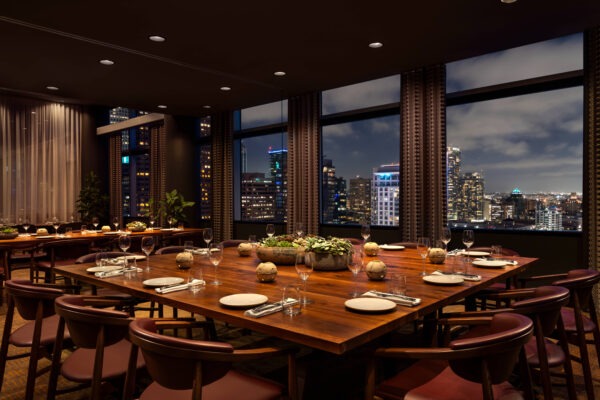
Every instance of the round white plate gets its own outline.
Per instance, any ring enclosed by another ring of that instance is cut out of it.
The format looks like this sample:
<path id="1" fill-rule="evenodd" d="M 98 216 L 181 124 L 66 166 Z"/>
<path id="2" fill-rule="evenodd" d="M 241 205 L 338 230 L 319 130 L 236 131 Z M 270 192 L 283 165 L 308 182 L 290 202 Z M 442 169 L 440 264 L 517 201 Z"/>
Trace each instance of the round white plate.
<path id="1" fill-rule="evenodd" d="M 225 296 L 219 299 L 220 304 L 224 306 L 230 307 L 241 308 L 249 308 L 263 304 L 268 301 L 268 297 L 260 294 L 250 293 L 239 293 L 241 294 L 236 294 Z"/>
<path id="2" fill-rule="evenodd" d="M 489 252 L 479 251 L 463 251 L 459 253 L 459 254 L 472 257 L 480 257 L 489 256 L 490 254 Z"/>
<path id="3" fill-rule="evenodd" d="M 405 248 L 405 246 L 395 245 L 390 245 L 384 244 L 378 247 L 382 248 L 380 249 L 389 250 L 404 250 Z"/>
<path id="4" fill-rule="evenodd" d="M 173 231 L 177 229 L 175 228 L 162 228 L 159 230 L 164 231 Z"/>
<path id="5" fill-rule="evenodd" d="M 359 297 L 348 300 L 344 303 L 346 307 L 352 310 L 364 312 L 379 312 L 390 311 L 396 309 L 396 303 L 390 300 L 378 298 Z"/>
<path id="6" fill-rule="evenodd" d="M 105 235 L 118 235 L 123 233 L 124 232 L 111 231 L 107 231 L 102 233 Z"/>
<path id="7" fill-rule="evenodd" d="M 121 266 L 113 265 L 111 266 L 97 266 L 91 267 L 86 269 L 86 271 L 90 273 L 103 272 L 108 272 L 122 269 L 123 267 Z"/>
<path id="8" fill-rule="evenodd" d="M 465 281 L 462 277 L 454 275 L 428 275 L 423 277 L 424 281 L 429 283 L 441 285 L 456 285 L 461 284 Z"/>
<path id="9" fill-rule="evenodd" d="M 57 236 L 53 235 L 40 235 L 42 236 L 37 236 L 38 239 L 43 239 L 54 238 Z"/>
<path id="10" fill-rule="evenodd" d="M 155 287 L 161 287 L 169 285 L 175 285 L 184 282 L 184 279 L 179 277 L 165 277 L 161 278 L 155 278 L 146 280 L 142 282 L 144 286 Z"/>
<path id="11" fill-rule="evenodd" d="M 499 260 L 473 260 L 472 264 L 480 267 L 489 268 L 501 268 L 509 264 L 505 261 Z"/>

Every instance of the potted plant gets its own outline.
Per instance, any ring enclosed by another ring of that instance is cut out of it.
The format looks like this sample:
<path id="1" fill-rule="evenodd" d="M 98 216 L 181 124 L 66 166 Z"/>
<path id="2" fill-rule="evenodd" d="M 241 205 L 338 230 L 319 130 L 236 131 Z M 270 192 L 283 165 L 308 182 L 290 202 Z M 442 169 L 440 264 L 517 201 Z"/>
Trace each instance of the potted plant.
<path id="1" fill-rule="evenodd" d="M 85 223 L 91 223 L 93 218 L 105 219 L 108 213 L 109 196 L 101 191 L 101 183 L 99 178 L 92 170 L 85 178 L 78 198 L 76 202 L 76 208 L 81 217 L 81 221 Z"/>
<path id="2" fill-rule="evenodd" d="M 272 262 L 281 265 L 294 265 L 296 261 L 296 255 L 298 251 L 302 251 L 305 243 L 305 239 L 290 235 L 281 235 L 266 238 L 261 241 L 256 249 L 257 257 L 264 262 Z"/>
<path id="3" fill-rule="evenodd" d="M 2 226 L 4 227 L 0 227 L 0 240 L 15 239 L 18 235 L 18 229 L 7 226 Z"/>
<path id="4" fill-rule="evenodd" d="M 334 237 L 325 238 L 316 236 L 306 238 L 305 251 L 307 253 L 311 252 L 315 254 L 315 259 L 314 270 L 342 270 L 347 268 L 348 264 L 348 258 L 352 250 L 352 246 L 351 242 L 345 239 Z"/>
<path id="5" fill-rule="evenodd" d="M 184 212 L 185 208 L 191 207 L 195 205 L 195 202 L 185 200 L 183 195 L 174 189 L 170 192 L 166 192 L 164 198 L 158 202 L 158 214 L 165 218 L 163 219 L 171 225 L 177 222 L 183 222 L 187 220 L 187 217 Z"/>

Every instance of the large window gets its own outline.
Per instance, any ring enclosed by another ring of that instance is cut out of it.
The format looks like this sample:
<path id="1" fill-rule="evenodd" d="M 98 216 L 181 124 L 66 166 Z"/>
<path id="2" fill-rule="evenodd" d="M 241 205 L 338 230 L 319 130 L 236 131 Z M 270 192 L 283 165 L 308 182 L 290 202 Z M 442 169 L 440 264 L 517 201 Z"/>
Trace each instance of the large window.
<path id="1" fill-rule="evenodd" d="M 449 64 L 447 70 L 448 89 L 470 89 L 480 86 L 501 83 L 507 84 L 478 90 L 483 96 L 480 101 L 461 102 L 461 95 L 451 97 L 447 111 L 448 220 L 451 226 L 535 230 L 581 230 L 582 217 L 583 99 L 583 87 L 571 81 L 567 83 L 559 76 L 549 76 L 544 82 L 544 87 L 526 85 L 522 82 L 510 83 L 516 79 L 536 78 L 543 79 L 543 74 L 554 74 L 582 69 L 582 53 L 581 34 L 567 37 Z M 506 88 L 513 91 L 516 87 L 522 94 L 505 97 Z"/>

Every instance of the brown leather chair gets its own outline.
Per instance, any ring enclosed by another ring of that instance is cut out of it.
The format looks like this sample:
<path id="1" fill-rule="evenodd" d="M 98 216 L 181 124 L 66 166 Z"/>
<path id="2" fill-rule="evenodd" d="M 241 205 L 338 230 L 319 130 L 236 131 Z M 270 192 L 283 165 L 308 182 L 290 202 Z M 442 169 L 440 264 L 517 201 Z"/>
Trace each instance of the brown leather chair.
<path id="1" fill-rule="evenodd" d="M 482 398 L 488 400 L 496 397 L 501 393 L 505 395 L 513 394 L 518 396 L 518 391 L 507 381 L 518 361 L 524 362 L 524 353 L 523 346 L 532 338 L 533 322 L 527 316 L 511 313 L 503 313 L 488 317 L 460 318 L 458 322 L 451 319 L 439 321 L 443 323 L 469 324 L 473 327 L 469 337 L 465 338 L 460 337 L 450 342 L 447 347 L 437 348 L 381 348 L 375 351 L 367 366 L 367 384 L 366 399 L 372 399 L 374 394 L 383 399 L 403 399 L 408 398 L 431 399 L 471 399 Z M 375 388 L 375 358 L 420 360 L 391 378 L 383 381 Z M 524 371 L 529 372 L 525 366 Z"/>
<path id="2" fill-rule="evenodd" d="M 7 309 L 0 350 L 0 393 L 2 387 L 7 360 L 15 359 L 30 356 L 25 393 L 25 400 L 33 399 L 35 380 L 38 373 L 38 360 L 43 357 L 50 358 L 57 334 L 59 323 L 59 317 L 55 315 L 54 300 L 64 294 L 66 289 L 75 289 L 64 287 L 60 288 L 56 285 L 37 284 L 26 280 L 7 280 L 5 284 L 7 296 Z M 8 349 L 9 345 L 31 349 L 29 353 L 24 353 L 8 357 Z M 15 308 L 19 314 L 27 323 L 12 332 Z M 65 340 L 70 337 L 68 330 L 64 334 Z"/>
<path id="3" fill-rule="evenodd" d="M 55 301 L 55 311 L 60 316 L 58 330 L 66 324 L 69 330 L 73 342 L 77 348 L 60 364 L 61 359 L 62 343 L 60 335 L 57 340 L 53 357 L 52 368 L 48 386 L 48 399 L 54 398 L 57 392 L 57 382 L 59 374 L 70 381 L 79 383 L 79 387 L 91 386 L 91 393 L 90 398 L 94 400 L 101 398 L 100 386 L 102 382 L 121 379 L 125 377 L 129 362 L 129 355 L 131 351 L 131 343 L 127 340 L 129 324 L 132 320 L 126 312 L 119 311 L 102 308 L 94 308 L 90 306 L 104 307 L 117 304 L 118 300 L 110 300 L 89 296 L 60 296 Z M 132 364 L 137 368 L 145 367 L 142 356 L 136 358 Z"/>
<path id="4" fill-rule="evenodd" d="M 186 339 L 167 336 L 157 333 L 161 321 L 149 319 L 137 319 L 130 324 L 130 340 L 134 345 L 131 359 L 135 359 L 138 346 L 146 361 L 147 369 L 153 381 L 143 392 L 141 398 L 148 400 L 157 399 L 177 400 L 222 399 L 269 400 L 286 398 L 297 399 L 295 356 L 293 351 L 273 348 L 266 348 L 246 350 L 237 350 L 227 343 Z M 285 397 L 285 387 L 272 381 L 231 370 L 231 363 L 264 358 L 280 355 L 288 357 L 288 397 Z M 125 399 L 130 399 L 135 381 L 135 368 L 128 370 Z"/>
<path id="5" fill-rule="evenodd" d="M 35 274 L 34 279 L 39 281 L 39 272 L 41 269 L 44 273 L 44 281 L 54 283 L 56 279 L 54 271 L 54 267 L 58 265 L 62 266 L 74 264 L 77 259 L 81 256 L 89 253 L 89 239 L 61 239 L 51 240 L 42 244 L 41 248 L 48 253 L 48 258 L 37 261 L 35 268 Z"/>
<path id="6" fill-rule="evenodd" d="M 185 250 L 185 246 L 168 246 L 157 249 L 155 252 L 156 255 L 165 254 L 177 253 L 182 252 Z"/>
<path id="7" fill-rule="evenodd" d="M 248 241 L 249 240 L 235 239 L 228 239 L 230 240 L 225 240 L 221 242 L 223 246 L 223 248 L 232 247 L 236 247 L 241 243 L 247 243 Z"/>
<path id="8" fill-rule="evenodd" d="M 404 246 L 405 248 L 416 249 L 417 247 L 417 243 L 415 242 L 393 242 L 395 243 L 390 243 L 390 245 L 399 246 Z"/>

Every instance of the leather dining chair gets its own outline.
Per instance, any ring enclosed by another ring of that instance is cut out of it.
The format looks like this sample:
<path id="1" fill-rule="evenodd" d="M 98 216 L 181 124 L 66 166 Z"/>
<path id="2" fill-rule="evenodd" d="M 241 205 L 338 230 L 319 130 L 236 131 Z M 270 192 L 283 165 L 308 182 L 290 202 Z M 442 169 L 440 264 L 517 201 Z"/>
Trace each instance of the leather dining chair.
<path id="1" fill-rule="evenodd" d="M 59 318 L 55 313 L 54 306 L 54 300 L 64 294 L 66 290 L 76 290 L 76 287 L 69 287 L 45 284 L 39 284 L 24 280 L 9 280 L 4 283 L 7 295 L 7 307 L 0 351 L 0 393 L 2 388 L 7 361 L 29 356 L 29 362 L 24 399 L 28 400 L 34 398 L 34 388 L 36 376 L 43 371 L 38 371 L 38 360 L 43 357 L 51 358 L 52 350 L 56 340 Z M 24 348 L 29 348 L 31 352 L 8 356 L 9 345 Z M 13 331 L 12 329 L 15 315 L 15 309 L 26 323 Z M 70 337 L 68 331 L 63 336 L 66 341 Z"/>
<path id="2" fill-rule="evenodd" d="M 35 274 L 34 278 L 36 281 L 40 279 L 39 274 L 40 269 L 44 272 L 44 281 L 54 283 L 56 279 L 54 271 L 55 266 L 59 265 L 61 266 L 74 264 L 77 258 L 85 254 L 89 253 L 90 240 L 86 238 L 82 239 L 76 239 L 60 239 L 52 240 L 42 243 L 41 248 L 47 252 L 47 258 L 37 261 L 35 265 Z"/>
<path id="3" fill-rule="evenodd" d="M 165 254 L 169 254 L 182 252 L 185 250 L 185 246 L 173 245 L 175 246 L 168 246 L 157 249 L 155 252 L 156 255 Z"/>
<path id="4" fill-rule="evenodd" d="M 122 381 L 126 374 L 129 363 L 129 356 L 132 344 L 127 340 L 129 324 L 132 320 L 126 312 L 97 307 L 106 307 L 118 304 L 117 300 L 99 298 L 92 296 L 65 296 L 58 297 L 55 301 L 55 309 L 59 319 L 59 330 L 66 324 L 76 349 L 65 358 L 61 366 L 62 338 L 58 335 L 53 358 L 51 373 L 48 385 L 48 399 L 53 399 L 57 393 L 67 392 L 85 387 L 91 386 L 90 400 L 98 400 L 104 397 L 101 391 L 101 383 L 109 381 Z M 75 387 L 57 391 L 57 381 L 60 374 L 67 380 L 80 384 Z M 140 356 L 133 361 L 135 368 L 144 368 L 144 359 Z"/>
<path id="5" fill-rule="evenodd" d="M 375 350 L 367 365 L 367 378 L 366 399 L 373 399 L 375 395 L 382 399 L 441 399 L 450 400 L 482 398 L 486 400 L 498 398 L 500 394 L 516 399 L 521 398 L 518 390 L 509 383 L 508 379 L 517 363 L 525 363 L 524 346 L 533 335 L 533 322 L 528 317 L 513 313 L 503 313 L 491 316 L 439 320 L 444 324 L 467 324 L 472 327 L 469 337 L 453 339 L 446 347 L 436 348 L 380 348 Z M 376 387 L 376 359 L 391 359 L 418 360 L 412 365 L 380 383 Z M 529 389 L 525 395 L 529 398 L 534 397 Z M 526 365 L 523 372 L 528 373 Z"/>
<path id="6" fill-rule="evenodd" d="M 234 349 L 229 343 L 200 340 L 193 340 L 168 336 L 158 333 L 161 324 L 161 320 L 145 319 L 137 319 L 130 324 L 130 339 L 133 344 L 131 359 L 136 359 L 138 348 L 146 361 L 147 370 L 153 382 L 143 390 L 140 398 L 145 400 L 164 399 L 175 400 L 184 399 L 188 400 L 237 399 L 254 400 L 297 399 L 295 352 L 291 349 L 263 348 L 243 350 Z M 269 380 L 232 370 L 232 363 L 262 359 L 281 355 L 288 358 L 288 379 L 287 394 L 284 386 Z M 125 399 L 131 399 L 135 382 L 135 368 L 130 368 L 127 375 Z M 173 328 L 172 323 L 167 321 L 167 328 Z"/>

